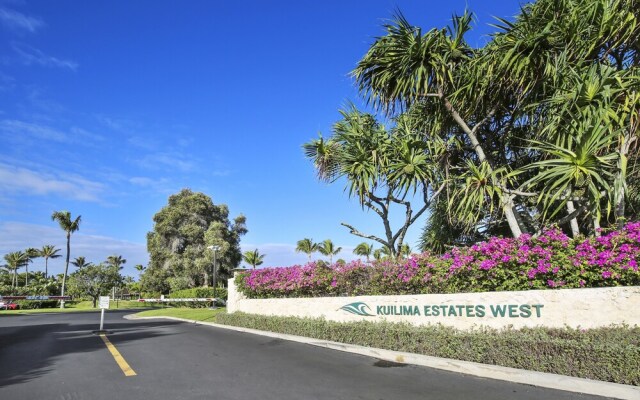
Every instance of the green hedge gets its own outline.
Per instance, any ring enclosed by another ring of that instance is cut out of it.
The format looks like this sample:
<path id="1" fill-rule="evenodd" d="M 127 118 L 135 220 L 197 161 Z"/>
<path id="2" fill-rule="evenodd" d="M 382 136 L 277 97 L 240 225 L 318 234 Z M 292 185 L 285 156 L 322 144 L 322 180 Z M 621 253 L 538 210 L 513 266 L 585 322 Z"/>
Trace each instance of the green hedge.
<path id="1" fill-rule="evenodd" d="M 51 308 L 55 308 L 59 306 L 59 302 L 56 300 L 41 300 L 37 301 L 29 300 L 17 300 L 16 302 L 20 309 L 30 309 Z M 70 301 L 66 301 L 66 304 L 69 304 Z"/>
<path id="2" fill-rule="evenodd" d="M 372 347 L 523 369 L 639 386 L 640 382 L 640 328 L 623 326 L 585 330 L 577 329 L 527 328 L 518 330 L 512 329 L 498 330 L 486 328 L 470 331 L 462 331 L 440 325 L 416 327 L 408 324 L 363 322 L 341 323 L 317 319 L 306 319 L 291 317 L 274 317 L 240 313 L 216 315 L 216 323 Z"/>
<path id="3" fill-rule="evenodd" d="M 170 293 L 169 298 L 210 298 L 214 297 L 214 291 L 212 287 L 199 287 L 197 288 L 193 288 L 180 290 Z M 168 304 L 173 306 L 195 308 L 202 308 L 211 306 L 211 303 L 197 302 L 179 302 L 173 303 L 169 302 Z M 216 297 L 219 299 L 227 300 L 228 293 L 226 288 L 216 288 Z"/>
<path id="4" fill-rule="evenodd" d="M 214 297 L 214 291 L 212 287 L 199 287 L 193 288 L 180 290 L 170 293 L 169 298 L 199 298 Z M 226 300 L 228 295 L 227 288 L 216 288 L 216 294 L 217 298 Z"/>

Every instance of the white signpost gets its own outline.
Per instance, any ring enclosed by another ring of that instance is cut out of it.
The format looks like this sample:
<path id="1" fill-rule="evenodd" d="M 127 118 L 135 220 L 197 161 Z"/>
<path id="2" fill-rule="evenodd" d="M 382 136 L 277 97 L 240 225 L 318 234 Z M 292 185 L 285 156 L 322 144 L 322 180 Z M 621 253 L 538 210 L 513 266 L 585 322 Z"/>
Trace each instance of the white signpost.
<path id="1" fill-rule="evenodd" d="M 98 330 L 103 331 L 104 315 L 105 309 L 109 309 L 109 303 L 110 297 L 108 296 L 100 296 L 99 299 L 99 307 L 101 308 L 100 329 Z"/>

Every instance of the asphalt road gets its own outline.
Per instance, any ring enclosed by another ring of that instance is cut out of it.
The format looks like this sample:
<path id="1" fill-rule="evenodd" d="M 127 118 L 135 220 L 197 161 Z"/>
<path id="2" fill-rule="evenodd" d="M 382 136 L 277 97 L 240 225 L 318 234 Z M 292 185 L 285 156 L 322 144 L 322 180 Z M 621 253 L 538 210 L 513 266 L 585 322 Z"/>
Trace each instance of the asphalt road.
<path id="1" fill-rule="evenodd" d="M 201 325 L 161 320 L 126 320 L 121 317 L 132 311 L 108 311 L 105 320 L 105 328 L 112 332 L 108 338 L 137 375 L 126 377 L 101 338 L 92 333 L 99 325 L 99 313 L 77 313 L 19 316 L 0 316 L 0 400 L 54 400 L 196 399 L 281 400 L 298 399 L 440 399 L 509 399 L 603 399 L 595 397 L 473 377 L 421 367 L 382 362 L 372 358 L 291 342 Z"/>

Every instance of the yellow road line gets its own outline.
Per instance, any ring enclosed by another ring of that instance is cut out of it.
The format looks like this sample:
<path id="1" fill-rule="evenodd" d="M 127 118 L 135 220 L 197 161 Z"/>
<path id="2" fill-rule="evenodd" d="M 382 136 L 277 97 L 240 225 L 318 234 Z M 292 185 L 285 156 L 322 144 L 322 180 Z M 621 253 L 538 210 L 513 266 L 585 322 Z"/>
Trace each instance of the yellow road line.
<path id="1" fill-rule="evenodd" d="M 115 360 L 118 365 L 126 376 L 134 376 L 138 374 L 132 369 L 119 352 L 106 336 L 105 334 L 100 334 L 100 336 L 106 345 L 109 351 Z"/>

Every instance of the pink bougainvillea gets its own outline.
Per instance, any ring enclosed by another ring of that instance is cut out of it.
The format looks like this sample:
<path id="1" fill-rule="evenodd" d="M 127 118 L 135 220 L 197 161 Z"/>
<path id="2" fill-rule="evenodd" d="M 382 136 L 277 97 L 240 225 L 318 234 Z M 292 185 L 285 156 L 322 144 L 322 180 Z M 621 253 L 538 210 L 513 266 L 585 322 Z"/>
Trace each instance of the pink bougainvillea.
<path id="1" fill-rule="evenodd" d="M 610 232 L 599 237 L 571 239 L 558 229 L 551 229 L 534 238 L 529 235 L 522 235 L 519 239 L 505 238 L 496 238 L 464 248 L 455 248 L 443 255 L 433 255 L 428 253 L 416 254 L 398 262 L 388 260 L 370 263 L 359 261 L 343 264 L 328 265 L 321 262 L 312 262 L 302 266 L 257 269 L 240 274 L 236 281 L 241 292 L 252 298 L 334 296 L 470 292 L 488 291 L 640 285 L 640 221 L 626 224 L 622 230 Z"/>

